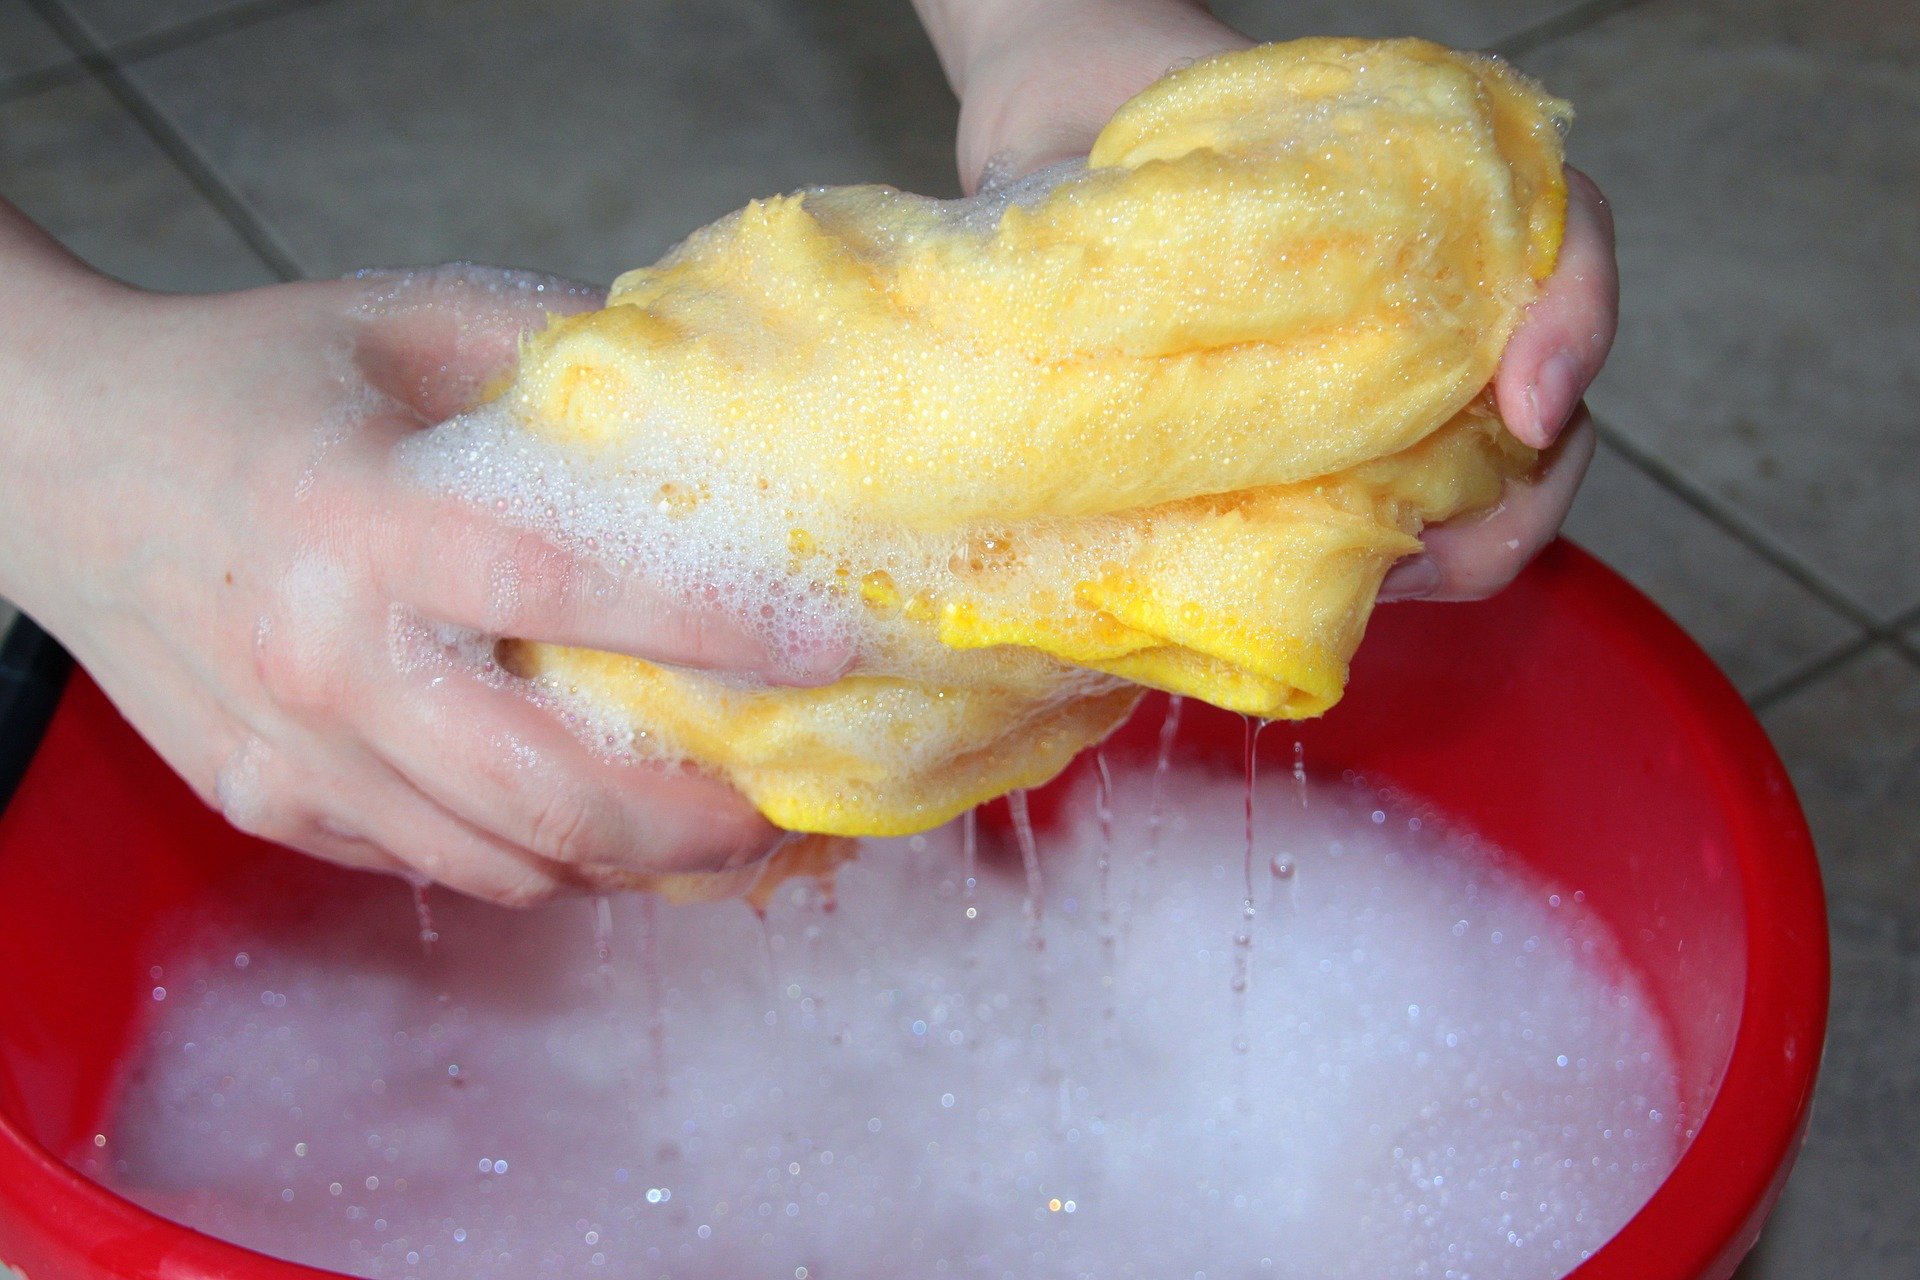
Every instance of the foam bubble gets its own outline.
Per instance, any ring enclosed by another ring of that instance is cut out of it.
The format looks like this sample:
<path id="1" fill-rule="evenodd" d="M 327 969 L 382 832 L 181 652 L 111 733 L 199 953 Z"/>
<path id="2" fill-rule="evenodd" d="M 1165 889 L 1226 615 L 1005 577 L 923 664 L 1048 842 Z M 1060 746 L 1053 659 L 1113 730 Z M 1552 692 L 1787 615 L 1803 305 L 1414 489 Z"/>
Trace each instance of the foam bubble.
<path id="1" fill-rule="evenodd" d="M 351 642 L 352 619 L 358 586 L 344 566 L 331 556 L 315 550 L 299 555 L 288 567 L 274 589 L 275 618 L 256 628 L 255 641 L 263 649 L 281 645 L 285 661 L 313 670 Z"/>
<path id="2" fill-rule="evenodd" d="M 259 736 L 249 735 L 218 769 L 215 778 L 215 799 L 217 807 L 232 825 L 244 831 L 259 831 L 268 809 L 263 774 L 273 752 Z"/>
<path id="3" fill-rule="evenodd" d="M 371 1277 L 879 1275 L 1065 1277 L 1265 1276 L 1366 1280 L 1432 1275 L 1545 1280 L 1575 1267 L 1647 1197 L 1679 1150 L 1673 1072 L 1651 1007 L 1593 918 L 1435 818 L 1360 783 L 1314 785 L 1302 811 L 1290 777 L 1262 785 L 1259 858 L 1286 851 L 1296 864 L 1285 910 L 1264 914 L 1254 942 L 1259 979 L 1237 1000 L 1230 988 L 1244 851 L 1239 781 L 1178 770 L 1164 790 L 1159 857 L 1147 863 L 1149 778 L 1122 771 L 1114 799 L 1111 900 L 1101 896 L 1099 815 L 1090 793 L 1041 848 L 1048 899 L 1044 964 L 1025 945 L 1019 860 L 989 846 L 966 890 L 956 830 L 870 845 L 840 876 L 834 909 L 801 883 L 782 888 L 763 924 L 738 902 L 640 912 L 616 903 L 605 934 L 582 902 L 517 915 L 453 900 L 436 904 L 430 960 L 410 896 L 365 879 L 345 882 L 349 902 L 290 932 L 240 918 L 162 958 L 169 985 L 104 1149 L 83 1151 L 86 1166 L 150 1207 L 250 1246 Z M 1107 900 L 1122 905 L 1116 946 L 1099 920 Z M 657 982 L 632 971 L 655 951 Z M 668 1078 L 654 1075 L 656 1026 Z M 604 937 L 612 985 L 594 956 Z"/>
<path id="4" fill-rule="evenodd" d="M 397 411 L 400 406 L 388 396 L 367 384 L 355 366 L 350 348 L 343 343 L 328 350 L 325 354 L 327 368 L 339 391 L 339 398 L 322 415 L 314 427 L 309 453 L 296 481 L 295 498 L 303 501 L 311 495 L 321 468 L 329 456 L 376 416 Z"/>

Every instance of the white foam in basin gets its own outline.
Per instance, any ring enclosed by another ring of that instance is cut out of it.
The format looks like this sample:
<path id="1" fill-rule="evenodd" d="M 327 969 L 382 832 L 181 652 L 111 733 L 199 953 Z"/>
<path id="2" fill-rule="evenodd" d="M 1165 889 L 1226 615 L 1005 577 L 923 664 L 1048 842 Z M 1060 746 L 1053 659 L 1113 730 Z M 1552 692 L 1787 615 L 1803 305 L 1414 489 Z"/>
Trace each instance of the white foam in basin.
<path id="1" fill-rule="evenodd" d="M 1175 773 L 1157 859 L 1147 864 L 1149 779 L 1120 776 L 1106 895 L 1090 794 L 1066 828 L 1042 837 L 1045 949 L 1029 947 L 1018 858 L 986 857 L 970 898 L 955 829 L 873 845 L 841 875 L 835 910 L 800 885 L 784 889 L 764 925 L 741 903 L 657 909 L 618 899 L 606 970 L 595 959 L 592 904 L 564 903 L 522 916 L 436 898 L 438 944 L 423 958 L 404 887 L 392 887 L 291 936 L 261 937 L 235 925 L 163 963 L 151 1041 L 91 1169 L 126 1194 L 190 1224 L 266 1251 L 372 1277 L 1009 1277 L 1235 1278 L 1551 1277 L 1563 1274 L 1619 1227 L 1671 1167 L 1679 1142 L 1669 1059 L 1644 994 L 1619 980 L 1606 936 L 1571 897 L 1519 877 L 1430 818 L 1355 784 L 1262 783 L 1251 974 L 1244 996 L 1233 992 L 1243 893 L 1242 784 L 1232 778 Z"/>

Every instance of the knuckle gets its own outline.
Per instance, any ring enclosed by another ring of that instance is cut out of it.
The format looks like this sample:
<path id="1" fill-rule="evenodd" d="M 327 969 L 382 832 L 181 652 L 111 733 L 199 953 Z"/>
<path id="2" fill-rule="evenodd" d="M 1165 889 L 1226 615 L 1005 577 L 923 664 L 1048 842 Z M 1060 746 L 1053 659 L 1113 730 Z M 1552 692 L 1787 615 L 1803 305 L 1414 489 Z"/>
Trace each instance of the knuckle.
<path id="1" fill-rule="evenodd" d="M 263 619 L 256 632 L 254 658 L 256 678 L 263 692 L 278 706 L 289 709 L 315 709 L 333 704 L 340 694 L 340 682 L 336 666 L 324 648 L 299 642 L 298 638 L 287 635 L 288 628 Z"/>
<path id="2" fill-rule="evenodd" d="M 603 842 L 602 806 L 595 797 L 577 786 L 563 786 L 555 789 L 542 800 L 529 828 L 527 846 L 533 852 L 547 859 L 570 866 L 592 863 Z"/>
<path id="3" fill-rule="evenodd" d="M 652 647 L 659 658 L 698 667 L 721 666 L 745 668 L 759 665 L 751 661 L 741 664 L 745 656 L 736 624 L 717 609 L 699 600 L 661 601 L 650 622 L 653 641 Z"/>
<path id="4" fill-rule="evenodd" d="M 1463 575 L 1462 582 L 1469 599 L 1481 599 L 1496 595 L 1513 582 L 1532 560 L 1537 547 L 1531 540 L 1521 540 L 1517 546 L 1509 547 L 1503 544 L 1497 552 L 1473 564 Z"/>
<path id="5" fill-rule="evenodd" d="M 376 841 L 325 818 L 300 823 L 300 835 L 284 837 L 279 841 L 313 856 L 339 865 L 370 870 L 393 871 L 405 865 L 394 852 Z"/>
<path id="6" fill-rule="evenodd" d="M 550 901 L 559 894 L 562 886 L 558 879 L 537 867 L 527 866 L 519 872 L 491 886 L 479 895 L 501 906 L 517 909 L 533 908 Z"/>
<path id="7" fill-rule="evenodd" d="M 735 869 L 760 861 L 771 851 L 777 835 L 761 816 L 744 803 L 714 805 L 703 813 L 700 821 L 689 824 L 651 851 L 650 862 L 666 870 L 691 872 Z"/>
<path id="8" fill-rule="evenodd" d="M 220 766 L 213 781 L 212 804 L 235 829 L 254 837 L 282 842 L 296 842 L 310 825 L 302 799 L 288 779 L 283 763 L 259 736 L 248 736 Z"/>
<path id="9" fill-rule="evenodd" d="M 287 569 L 255 625 L 252 648 L 256 673 L 262 689 L 280 705 L 292 708 L 314 708 L 337 704 L 343 693 L 360 629 L 357 621 L 365 605 L 363 573 L 353 562 L 329 551 L 314 551 L 299 558 Z"/>
<path id="10" fill-rule="evenodd" d="M 499 906 L 516 909 L 532 908 L 549 901 L 559 893 L 561 885 L 555 876 L 529 861 L 514 859 L 504 866 L 494 865 L 490 859 L 481 867 L 463 859 L 452 859 L 432 877 L 437 882 L 463 895 Z"/>
<path id="11" fill-rule="evenodd" d="M 564 621 L 574 604 L 578 589 L 578 569 L 570 557 L 537 532 L 516 532 L 493 556 L 486 567 L 485 614 L 491 630 L 504 633 L 552 627 Z"/>

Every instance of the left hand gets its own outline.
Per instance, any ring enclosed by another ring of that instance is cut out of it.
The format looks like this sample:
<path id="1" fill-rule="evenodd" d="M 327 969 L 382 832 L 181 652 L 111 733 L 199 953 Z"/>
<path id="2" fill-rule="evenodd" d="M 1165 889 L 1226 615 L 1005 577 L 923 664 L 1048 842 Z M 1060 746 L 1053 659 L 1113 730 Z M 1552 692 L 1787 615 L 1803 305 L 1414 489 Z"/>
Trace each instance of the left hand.
<path id="1" fill-rule="evenodd" d="M 1119 105 L 1176 66 L 1254 44 L 1190 0 L 915 0 L 962 102 L 957 151 L 963 185 L 972 192 L 989 164 L 1010 178 L 1087 151 Z M 1498 592 L 1558 533 L 1596 446 L 1593 428 L 1580 401 L 1611 349 L 1617 318 L 1618 285 L 1611 214 L 1604 196 L 1587 176 L 1569 167 L 1566 229 L 1558 263 L 1505 350 L 1493 384 L 1501 415 L 1516 438 L 1545 452 L 1536 474 L 1510 486 L 1495 511 L 1427 529 L 1424 552 L 1393 567 L 1380 599 L 1474 599 Z"/>

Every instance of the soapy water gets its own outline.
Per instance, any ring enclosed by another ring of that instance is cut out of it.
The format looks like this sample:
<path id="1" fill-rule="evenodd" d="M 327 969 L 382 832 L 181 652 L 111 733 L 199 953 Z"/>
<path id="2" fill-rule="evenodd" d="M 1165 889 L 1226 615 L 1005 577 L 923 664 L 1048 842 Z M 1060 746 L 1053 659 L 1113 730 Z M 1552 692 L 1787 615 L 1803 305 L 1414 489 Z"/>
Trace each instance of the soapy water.
<path id="1" fill-rule="evenodd" d="M 113 1122 L 80 1163 L 97 1178 L 167 1216 L 264 1251 L 368 1277 L 1249 1277 L 1559 1277 L 1609 1237 L 1665 1176 L 1681 1144 L 1670 1059 L 1645 994 L 1619 974 L 1607 934 L 1568 894 L 1551 894 L 1431 817 L 1355 784 L 1315 783 L 1302 811 L 1291 777 L 1260 784 L 1259 867 L 1289 860 L 1285 904 L 1255 939 L 1260 983 L 1230 991 L 1243 855 L 1240 780 L 1177 769 L 1164 782 L 1160 858 L 1144 862 L 1149 777 L 1121 770 L 1113 787 L 1110 864 L 1129 927 L 1113 949 L 1100 916 L 1101 808 L 1089 784 L 1063 827 L 1040 835 L 1048 896 L 1046 952 L 1025 946 L 1027 879 L 1010 841 L 983 833 L 972 899 L 963 886 L 960 824 L 911 840 L 874 841 L 840 875 L 835 912 L 806 881 L 782 887 L 763 922 L 739 902 L 610 911 L 573 901 L 522 914 L 437 898 L 430 956 L 407 896 L 373 877 L 337 877 L 335 905 L 293 928 L 236 913 L 165 956 L 163 989 Z"/>

